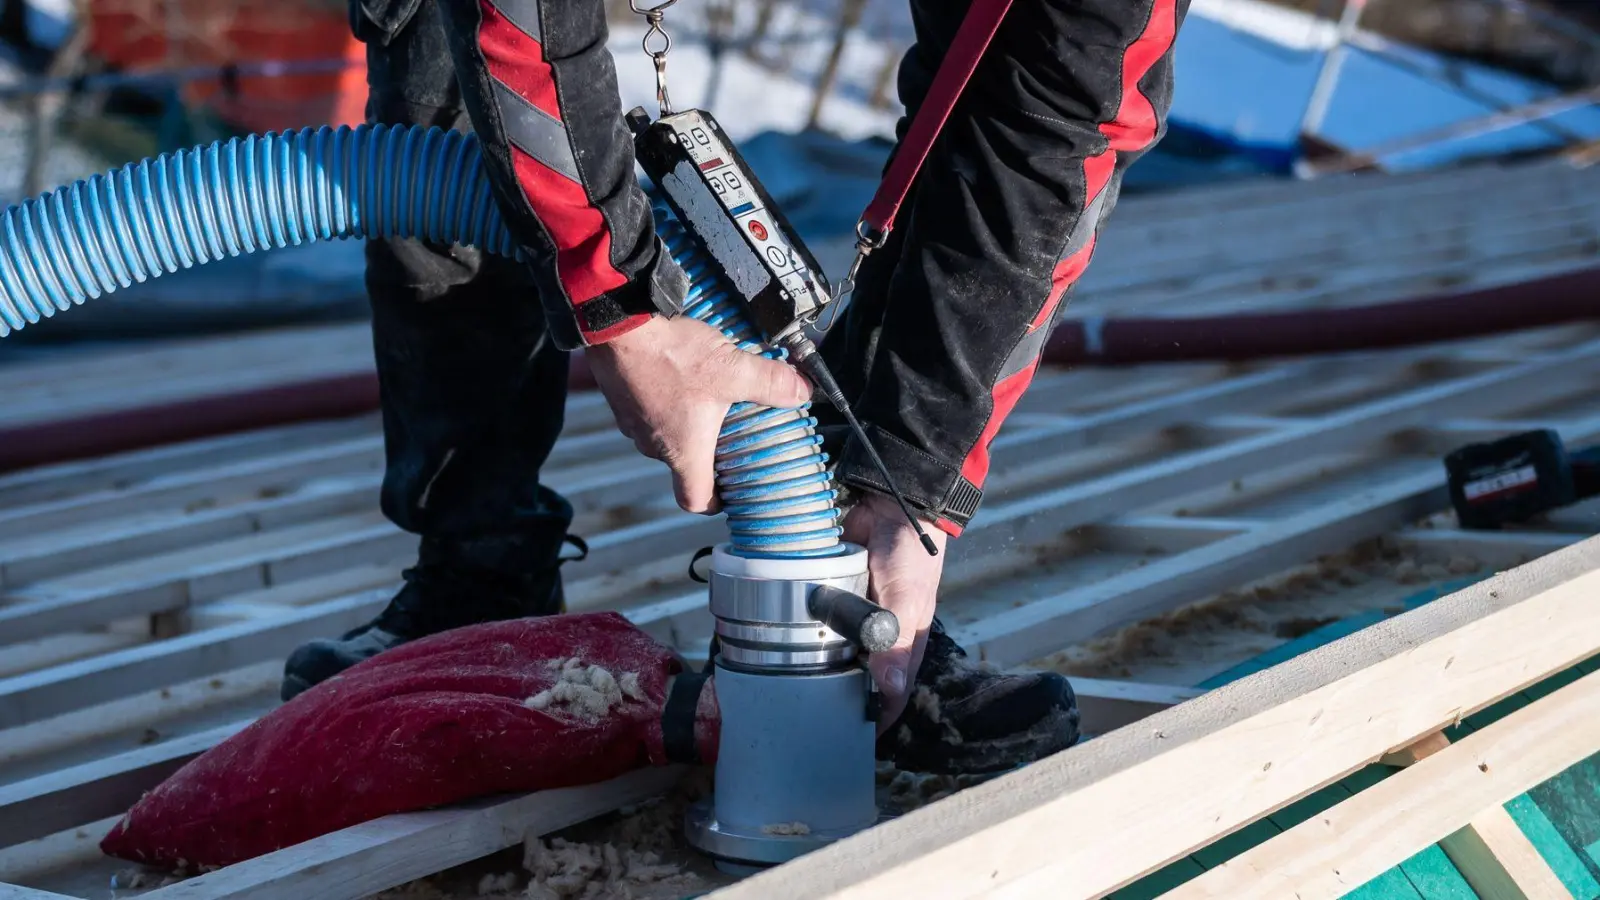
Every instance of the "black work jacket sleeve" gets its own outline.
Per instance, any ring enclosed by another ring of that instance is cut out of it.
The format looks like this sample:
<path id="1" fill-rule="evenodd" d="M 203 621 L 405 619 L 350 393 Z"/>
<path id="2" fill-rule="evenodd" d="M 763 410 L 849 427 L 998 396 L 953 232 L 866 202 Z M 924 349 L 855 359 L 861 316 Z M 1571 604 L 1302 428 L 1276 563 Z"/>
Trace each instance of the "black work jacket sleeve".
<path id="1" fill-rule="evenodd" d="M 1189 0 L 1036 0 L 1014 3 L 921 170 L 887 243 L 864 265 L 849 307 L 822 348 L 909 501 L 947 533 L 959 534 L 980 505 L 995 436 L 1030 384 L 1046 340 L 1068 293 L 1089 264 L 1098 231 L 1115 204 L 1125 170 L 1163 136 L 1173 88 L 1172 49 Z M 902 137 L 967 9 L 964 2 L 911 0 L 917 38 L 899 71 L 899 93 L 909 113 L 898 129 Z M 860 446 L 847 439 L 839 450 L 836 474 L 848 486 L 882 491 L 883 480 Z M 836 418 L 818 409 L 830 433 Z"/>
<path id="2" fill-rule="evenodd" d="M 677 308 L 687 290 L 688 281 L 657 238 L 648 201 L 634 174 L 634 147 L 621 115 L 615 66 L 606 44 L 605 4 L 597 0 L 452 0 L 439 4 L 464 101 L 508 225 L 532 265 L 555 343 L 565 350 L 608 341 L 646 322 L 656 309 Z"/>

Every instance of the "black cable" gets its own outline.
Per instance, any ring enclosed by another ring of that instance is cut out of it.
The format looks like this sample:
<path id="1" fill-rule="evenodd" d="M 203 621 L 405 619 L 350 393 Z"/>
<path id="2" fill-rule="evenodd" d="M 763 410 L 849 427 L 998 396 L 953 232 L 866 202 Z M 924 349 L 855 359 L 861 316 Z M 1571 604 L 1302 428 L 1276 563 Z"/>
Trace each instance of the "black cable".
<path id="1" fill-rule="evenodd" d="M 938 556 L 937 546 L 924 530 L 891 476 L 886 465 L 853 412 L 845 395 L 812 341 L 803 334 L 797 334 L 784 343 L 790 354 L 790 361 L 811 379 L 832 404 L 844 417 L 859 441 L 882 476 L 889 490 L 918 536 L 921 543 L 930 556 Z"/>

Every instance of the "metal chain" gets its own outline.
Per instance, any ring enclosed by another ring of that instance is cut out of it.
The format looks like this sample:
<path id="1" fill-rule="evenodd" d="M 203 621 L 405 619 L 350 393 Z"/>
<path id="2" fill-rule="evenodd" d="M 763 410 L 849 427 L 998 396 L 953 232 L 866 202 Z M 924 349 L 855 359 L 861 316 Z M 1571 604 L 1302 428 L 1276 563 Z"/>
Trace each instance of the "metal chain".
<path id="1" fill-rule="evenodd" d="M 671 115 L 673 110 L 666 82 L 666 59 L 672 45 L 671 37 L 662 27 L 665 10 L 673 5 L 678 0 L 667 0 L 653 7 L 641 8 L 635 0 L 628 0 L 631 10 L 645 18 L 649 25 L 641 43 L 643 51 L 652 58 L 655 68 L 658 105 L 662 116 Z M 651 50 L 651 42 L 653 37 L 660 37 L 660 50 Z"/>

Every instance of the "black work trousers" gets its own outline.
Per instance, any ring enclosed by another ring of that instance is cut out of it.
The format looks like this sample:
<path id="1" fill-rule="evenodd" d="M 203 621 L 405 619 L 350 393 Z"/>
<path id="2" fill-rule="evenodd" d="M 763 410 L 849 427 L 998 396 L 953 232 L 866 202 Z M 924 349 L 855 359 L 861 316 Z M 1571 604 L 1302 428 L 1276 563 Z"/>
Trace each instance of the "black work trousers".
<path id="1" fill-rule="evenodd" d="M 540 483 L 540 473 L 562 428 L 568 376 L 568 353 L 556 346 L 530 270 L 519 263 L 474 249 L 433 245 L 415 240 L 369 240 L 366 245 L 366 286 L 371 303 L 375 356 L 380 385 L 387 468 L 381 494 L 383 513 L 404 530 L 421 535 L 423 561 L 510 578 L 537 576 L 554 568 L 574 512 L 569 502 Z M 433 125 L 465 131 L 471 128 L 435 2 L 356 2 L 352 20 L 358 36 L 367 41 L 369 93 L 366 116 L 373 123 Z"/>

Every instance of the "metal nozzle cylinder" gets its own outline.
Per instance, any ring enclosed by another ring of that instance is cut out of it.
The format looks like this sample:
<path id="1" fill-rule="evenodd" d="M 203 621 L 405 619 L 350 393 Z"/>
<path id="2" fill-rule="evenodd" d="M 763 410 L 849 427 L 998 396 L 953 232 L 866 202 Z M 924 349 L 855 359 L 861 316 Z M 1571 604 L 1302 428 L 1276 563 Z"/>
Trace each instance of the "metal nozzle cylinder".
<path id="1" fill-rule="evenodd" d="M 852 546 L 843 556 L 812 559 L 755 559 L 735 556 L 720 547 L 714 551 L 710 571 L 710 609 L 714 617 L 720 660 L 730 667 L 748 671 L 815 672 L 853 667 L 859 654 L 862 626 L 877 639 L 886 627 L 881 617 L 872 623 L 859 604 L 866 604 L 867 574 L 865 549 Z M 813 595 L 826 590 L 821 608 L 829 616 L 819 615 L 813 608 Z M 834 623 L 846 629 L 843 633 L 833 627 Z M 868 603 L 874 611 L 888 612 Z"/>
<path id="2" fill-rule="evenodd" d="M 710 595 L 719 647 L 713 675 L 722 719 L 713 798 L 691 807 L 685 821 L 687 840 L 727 871 L 740 872 L 778 864 L 874 825 L 879 819 L 875 790 L 876 697 L 870 676 L 858 659 L 859 651 L 891 647 L 899 631 L 894 614 L 863 599 L 867 585 L 866 549 L 849 544 L 844 555 L 814 559 L 755 559 L 733 556 L 726 547 L 716 548 L 712 557 Z"/>

